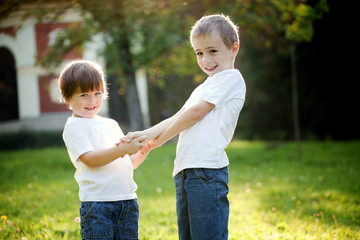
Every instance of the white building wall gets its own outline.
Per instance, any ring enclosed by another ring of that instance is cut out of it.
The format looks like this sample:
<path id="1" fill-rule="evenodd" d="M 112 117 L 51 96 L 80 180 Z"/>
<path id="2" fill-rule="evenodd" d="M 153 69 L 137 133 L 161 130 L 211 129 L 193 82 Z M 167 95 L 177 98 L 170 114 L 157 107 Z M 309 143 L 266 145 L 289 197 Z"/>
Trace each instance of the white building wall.
<path id="1" fill-rule="evenodd" d="M 17 79 L 19 107 L 19 115 L 20 119 L 32 118 L 40 116 L 40 102 L 39 97 L 38 78 L 38 74 L 35 67 L 36 61 L 35 57 L 36 55 L 36 46 L 35 25 L 33 22 L 29 21 L 17 32 L 16 37 L 17 47 L 15 53 L 16 64 L 17 72 Z"/>
<path id="2" fill-rule="evenodd" d="M 0 34 L 0 47 L 6 47 L 13 53 L 15 60 L 15 64 L 17 71 L 18 101 L 19 107 L 19 118 L 22 119 L 37 117 L 40 115 L 38 86 L 37 77 L 35 68 L 36 44 L 34 22 L 28 20 L 16 33 L 15 38 L 6 34 Z"/>
<path id="3" fill-rule="evenodd" d="M 39 91 L 37 74 L 19 74 L 20 71 L 18 69 L 18 93 L 19 111 L 19 115 L 20 119 L 34 118 L 40 116 L 40 112 Z"/>

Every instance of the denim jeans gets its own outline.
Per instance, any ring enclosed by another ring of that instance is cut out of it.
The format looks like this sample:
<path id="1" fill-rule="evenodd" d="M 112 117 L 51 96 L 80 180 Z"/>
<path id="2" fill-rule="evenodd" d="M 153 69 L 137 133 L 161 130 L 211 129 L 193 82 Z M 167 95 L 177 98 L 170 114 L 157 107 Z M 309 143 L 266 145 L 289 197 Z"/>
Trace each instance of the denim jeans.
<path id="1" fill-rule="evenodd" d="M 137 198 L 132 200 L 110 202 L 81 202 L 80 210 L 81 222 L 81 236 L 83 240 L 87 239 L 106 240 L 116 240 L 120 239 L 123 240 L 138 240 L 138 231 L 139 209 Z"/>
<path id="2" fill-rule="evenodd" d="M 227 196 L 229 190 L 228 187 L 228 167 L 218 169 L 208 169 L 202 168 L 186 169 L 177 174 L 174 178 L 176 193 L 176 204 L 178 227 L 179 240 L 221 240 L 229 238 L 228 237 L 229 202 Z"/>

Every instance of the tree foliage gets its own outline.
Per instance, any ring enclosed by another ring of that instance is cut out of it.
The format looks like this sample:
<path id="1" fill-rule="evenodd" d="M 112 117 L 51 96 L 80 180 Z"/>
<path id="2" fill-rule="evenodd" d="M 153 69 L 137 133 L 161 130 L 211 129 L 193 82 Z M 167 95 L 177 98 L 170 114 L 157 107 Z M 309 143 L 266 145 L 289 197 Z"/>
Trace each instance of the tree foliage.
<path id="1" fill-rule="evenodd" d="M 134 71 L 139 68 L 145 68 L 148 76 L 151 117 L 154 124 L 161 120 L 161 114 L 166 108 L 172 114 L 179 109 L 197 84 L 207 78 L 197 66 L 195 57 L 188 38 L 190 29 L 196 20 L 205 14 L 223 13 L 231 16 L 232 20 L 240 26 L 241 48 L 235 64 L 242 71 L 247 84 L 247 98 L 239 120 L 237 131 L 239 136 L 250 139 L 293 139 L 292 126 L 292 95 L 291 46 L 295 46 L 295 58 L 298 69 L 298 88 L 300 126 L 304 126 L 306 137 L 320 132 L 322 138 L 329 132 L 336 132 L 342 136 L 347 134 L 341 130 L 338 123 L 342 117 L 334 112 L 340 109 L 352 109 L 347 103 L 330 101 L 334 96 L 325 95 L 323 86 L 338 86 L 338 84 L 328 84 L 323 81 L 334 81 L 334 75 L 340 80 L 345 73 L 346 79 L 352 79 L 350 67 L 355 64 L 346 60 L 345 52 L 352 52 L 349 42 L 355 45 L 352 36 L 342 38 L 342 34 L 333 33 L 334 25 L 345 36 L 351 32 L 354 17 L 349 17 L 354 11 L 355 1 L 340 2 L 333 0 L 234 0 L 225 1 L 205 0 L 174 1 L 152 0 L 133 1 L 127 0 L 118 1 L 112 0 L 99 1 L 69 0 L 55 6 L 48 18 L 58 19 L 67 6 L 75 7 L 83 14 L 85 21 L 80 25 L 70 26 L 68 30 L 59 34 L 53 50 L 55 56 L 72 49 L 82 50 L 86 41 L 100 33 L 104 35 L 105 50 L 103 54 L 107 64 L 107 74 L 113 93 L 110 104 L 114 110 L 134 108 L 130 98 L 119 98 L 119 93 L 129 92 L 129 78 L 131 83 L 134 78 Z M 41 3 L 45 0 L 32 1 L 18 0 L 4 1 L 0 3 L 12 2 L 11 11 L 18 8 L 19 4 L 33 2 Z M 38 9 L 36 15 L 44 20 L 45 9 Z M 334 59 L 328 55 L 330 47 L 337 55 Z M 1 3 L 0 15 L 9 14 Z M 334 19 L 323 21 L 319 19 L 329 17 L 329 11 Z M 55 59 L 50 52 L 45 62 Z M 335 42 L 341 42 L 341 47 L 332 48 Z M 118 113 L 122 119 L 127 113 L 122 112 Z M 328 26 L 324 28 L 322 22 L 327 22 Z M 326 32 L 326 38 L 318 37 Z M 335 71 L 330 73 L 328 65 Z M 340 29 L 348 29 L 347 34 Z M 311 43 L 316 36 L 316 44 Z M 339 71 L 340 66 L 347 71 Z M 333 34 L 337 40 L 332 42 Z M 332 87 L 335 92 L 337 87 Z"/>
<path id="2" fill-rule="evenodd" d="M 293 125 L 295 138 L 300 140 L 300 127 L 298 109 L 298 103 L 296 51 L 296 44 L 303 42 L 311 42 L 314 32 L 313 22 L 321 18 L 324 12 L 328 11 L 327 0 L 320 0 L 311 5 L 305 0 L 271 0 L 267 1 L 259 0 L 250 1 L 238 0 L 233 1 L 224 3 L 223 9 L 227 9 L 228 13 L 239 23 L 243 30 L 247 45 L 245 51 L 248 56 L 252 54 L 259 55 L 254 52 L 260 52 L 261 55 L 259 60 L 264 62 L 260 69 L 265 73 L 261 76 L 275 83 L 275 88 L 268 84 L 263 85 L 271 88 L 264 92 L 265 96 L 263 98 L 258 95 L 251 98 L 257 98 L 254 103 L 261 104 L 274 111 L 269 114 L 274 116 L 269 119 L 277 119 L 274 115 L 279 115 L 279 110 L 275 107 L 269 106 L 269 100 L 274 103 L 276 99 L 282 99 L 272 93 L 278 92 L 277 89 L 283 89 L 292 94 L 292 109 L 288 109 L 284 103 L 281 103 L 284 112 L 283 123 L 278 122 L 280 129 L 276 130 L 284 131 L 287 119 L 291 119 L 291 117 L 286 117 L 287 113 L 293 112 Z M 280 136 L 289 138 L 289 130 L 280 134 Z M 291 79 L 291 85 L 286 86 L 285 81 Z M 265 129 L 267 133 L 271 132 L 272 127 Z M 252 72 L 256 75 L 259 69 L 254 69 Z M 274 121 L 270 121 L 263 126 L 268 125 Z M 275 68 L 272 67 L 273 63 L 277 63 Z M 236 6 L 230 9 L 230 5 Z M 260 85 L 255 88 L 263 88 Z M 281 79 L 272 78 L 276 76 Z M 281 97 L 285 93 L 280 93 Z M 256 64 L 258 68 L 261 65 Z"/>
<path id="3" fill-rule="evenodd" d="M 1 10 L 6 9 L 13 11 L 24 9 L 23 19 L 30 17 L 35 17 L 40 21 L 58 20 L 66 11 L 75 9 L 82 14 L 83 18 L 81 25 L 75 24 L 71 25 L 58 35 L 54 44 L 49 48 L 46 56 L 37 60 L 45 68 L 50 69 L 59 65 L 65 53 L 75 49 L 81 51 L 87 41 L 91 40 L 93 36 L 100 33 L 104 36 L 105 45 L 103 54 L 106 63 L 108 78 L 111 85 L 110 98 L 111 114 L 116 119 L 120 121 L 119 106 L 120 97 L 118 93 L 120 88 L 125 89 L 126 102 L 131 130 L 143 128 L 142 118 L 135 80 L 135 73 L 138 68 L 148 66 L 150 62 L 157 58 L 185 39 L 183 34 L 184 26 L 181 18 L 185 15 L 183 11 L 189 6 L 181 1 L 146 0 L 142 1 L 120 0 L 89 1 L 81 0 L 63 1 L 59 4 L 54 5 L 55 1 L 36 0 L 38 1 L 22 0 L 15 1 L 5 1 Z M 31 4 L 29 9 L 23 8 L 27 4 Z"/>

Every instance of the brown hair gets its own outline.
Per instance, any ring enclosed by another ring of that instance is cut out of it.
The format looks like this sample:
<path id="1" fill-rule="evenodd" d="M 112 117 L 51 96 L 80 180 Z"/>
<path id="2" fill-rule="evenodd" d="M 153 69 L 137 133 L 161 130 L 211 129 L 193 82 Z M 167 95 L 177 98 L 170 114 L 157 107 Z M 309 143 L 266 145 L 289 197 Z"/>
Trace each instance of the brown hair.
<path id="1" fill-rule="evenodd" d="M 62 95 L 63 99 L 66 101 L 70 100 L 72 96 L 76 93 L 80 91 L 85 92 L 96 90 L 101 90 L 106 98 L 107 94 L 106 84 L 104 78 L 104 73 L 100 65 L 95 62 L 91 61 L 83 60 L 76 60 L 69 63 L 61 72 L 58 79 L 58 85 Z"/>
<path id="2" fill-rule="evenodd" d="M 229 17 L 222 14 L 217 14 L 213 15 L 204 16 L 198 20 L 192 28 L 190 34 L 190 42 L 195 37 L 210 34 L 215 30 L 219 33 L 221 38 L 225 45 L 230 49 L 235 42 L 240 43 L 238 29 L 240 28 L 233 23 Z"/>

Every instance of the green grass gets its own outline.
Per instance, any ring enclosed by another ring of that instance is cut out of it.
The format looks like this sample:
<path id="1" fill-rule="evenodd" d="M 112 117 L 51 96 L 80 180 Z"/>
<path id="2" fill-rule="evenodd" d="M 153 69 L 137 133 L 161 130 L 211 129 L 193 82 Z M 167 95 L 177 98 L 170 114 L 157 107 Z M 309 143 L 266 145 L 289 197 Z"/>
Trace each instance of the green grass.
<path id="1" fill-rule="evenodd" d="M 303 155 L 301 160 L 295 159 L 296 147 L 294 143 L 278 143 L 234 141 L 227 150 L 230 161 L 230 191 L 229 195 L 230 207 L 229 239 L 237 240 L 304 239 L 360 239 L 360 158 L 359 141 L 341 142 L 306 142 L 302 143 Z M 69 159 L 65 148 L 46 148 L 33 150 L 0 151 L 0 239 L 80 239 L 78 187 L 74 179 L 74 169 Z M 153 151 L 145 162 L 135 172 L 135 179 L 138 185 L 138 195 L 140 206 L 140 239 L 177 239 L 174 185 L 171 174 L 175 152 L 175 144 L 169 144 Z"/>

